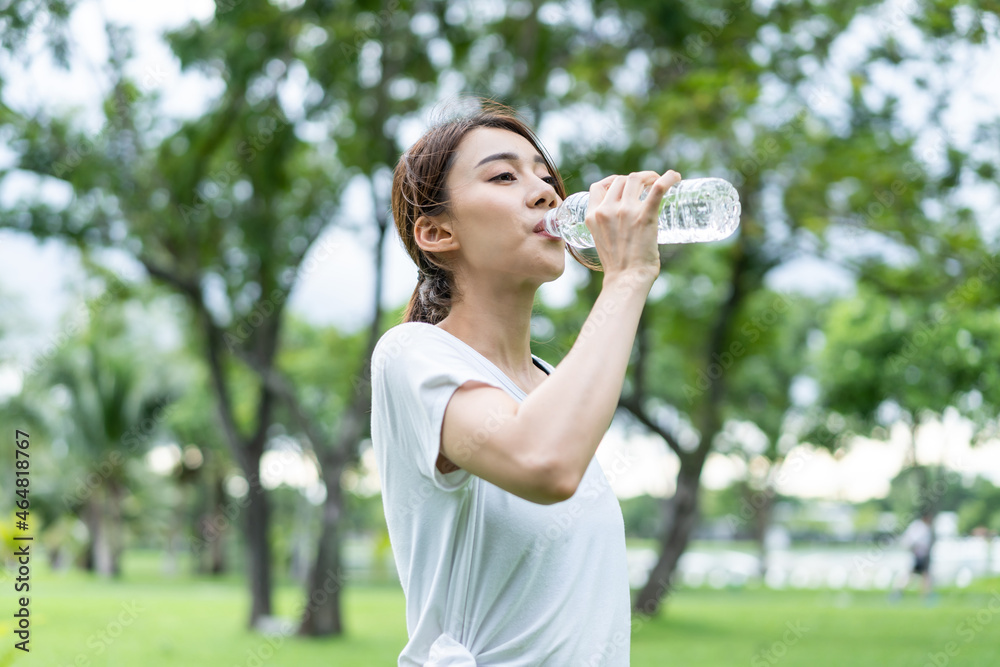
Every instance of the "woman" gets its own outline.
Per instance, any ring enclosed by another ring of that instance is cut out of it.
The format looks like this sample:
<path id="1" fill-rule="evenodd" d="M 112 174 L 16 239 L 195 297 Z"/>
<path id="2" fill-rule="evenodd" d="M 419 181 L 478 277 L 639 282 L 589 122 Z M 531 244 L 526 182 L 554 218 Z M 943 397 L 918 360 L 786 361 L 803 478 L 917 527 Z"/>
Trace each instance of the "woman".
<path id="1" fill-rule="evenodd" d="M 372 356 L 372 441 L 378 464 L 389 536 L 405 597 L 409 640 L 399 657 L 399 665 L 554 665 L 629 665 L 630 604 L 621 509 L 594 454 L 615 412 L 642 307 L 659 270 L 656 209 L 666 190 L 681 178 L 673 171 L 609 177 L 591 186 L 587 221 L 605 272 L 601 294 L 573 347 L 556 369 L 530 353 L 530 319 L 536 289 L 561 275 L 565 267 L 564 242 L 539 231 L 543 214 L 566 196 L 557 170 L 533 133 L 509 108 L 494 106 L 432 128 L 402 156 L 393 174 L 392 207 L 399 236 L 419 269 L 419 282 L 401 323 L 383 334 Z M 646 185 L 652 188 L 645 202 L 637 198 Z"/>

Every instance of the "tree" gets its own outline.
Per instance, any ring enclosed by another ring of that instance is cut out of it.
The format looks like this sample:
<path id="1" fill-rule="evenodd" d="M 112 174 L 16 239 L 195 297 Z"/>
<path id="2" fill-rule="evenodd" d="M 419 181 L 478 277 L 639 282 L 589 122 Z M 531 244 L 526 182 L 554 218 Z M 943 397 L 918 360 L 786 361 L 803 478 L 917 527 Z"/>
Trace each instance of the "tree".
<path id="1" fill-rule="evenodd" d="M 595 6 L 595 17 L 622 26 L 615 36 L 618 49 L 576 57 L 569 71 L 572 85 L 599 91 L 605 108 L 614 109 L 616 134 L 576 135 L 563 147 L 573 170 L 587 174 L 627 173 L 638 168 L 675 168 L 687 176 L 708 172 L 729 177 L 738 187 L 743 208 L 740 228 L 733 240 L 708 247 L 687 247 L 665 250 L 665 297 L 653 297 L 641 319 L 636 351 L 620 406 L 673 449 L 681 463 L 674 496 L 665 508 L 660 558 L 633 604 L 635 613 L 656 613 L 697 516 L 699 479 L 706 459 L 729 418 L 757 419 L 748 391 L 736 392 L 742 368 L 761 387 L 781 386 L 769 368 L 751 372 L 750 353 L 734 360 L 727 372 L 701 377 L 748 337 L 743 331 L 769 276 L 798 259 L 819 257 L 839 264 L 863 280 L 891 275 L 897 266 L 884 249 L 907 254 L 914 288 L 948 279 L 945 260 L 961 256 L 957 270 L 962 274 L 979 246 L 972 211 L 956 202 L 956 185 L 963 178 L 983 184 L 997 153 L 985 151 L 974 159 L 951 140 L 929 155 L 920 142 L 939 122 L 950 93 L 933 90 L 937 113 L 925 128 L 907 128 L 899 119 L 899 98 L 876 83 L 875 70 L 894 67 L 919 53 L 898 41 L 893 30 L 881 30 L 880 41 L 842 75 L 850 84 L 845 95 L 814 85 L 840 39 L 848 40 L 851 23 L 879 9 L 876 3 L 858 2 L 831 6 L 809 2 L 729 9 L 629 2 L 619 8 Z M 928 3 L 900 21 L 919 30 L 939 65 L 946 64 L 956 44 L 977 43 L 996 29 L 979 16 L 960 29 L 944 3 Z M 567 331 L 578 330 L 583 318 L 576 312 Z M 943 174 L 934 173 L 942 157 L 948 166 Z M 702 390 L 683 392 L 701 382 Z"/>
<path id="2" fill-rule="evenodd" d="M 309 586 L 302 627 L 306 634 L 340 633 L 339 580 L 331 594 L 315 595 L 339 575 L 340 472 L 353 460 L 367 424 L 367 363 L 380 331 L 382 251 L 388 223 L 387 175 L 398 154 L 394 128 L 433 96 L 438 73 L 427 53 L 412 54 L 407 8 L 366 2 L 334 4 L 316 0 L 287 9 L 259 0 L 217 4 L 215 18 L 205 26 L 194 22 L 166 37 L 183 70 L 210 71 L 223 90 L 201 117 L 180 122 L 163 116 L 154 95 L 124 73 L 132 57 L 127 30 L 107 25 L 112 86 L 104 101 L 105 126 L 95 137 L 78 128 L 71 118 L 49 115 L 42 109 L 0 109 L 2 130 L 17 139 L 18 159 L 0 177 L 19 169 L 70 185 L 75 197 L 71 205 L 61 209 L 48 202 L 23 200 L 0 214 L 0 226 L 57 238 L 85 247 L 117 247 L 143 265 L 151 278 L 185 298 L 191 317 L 190 334 L 203 352 L 225 441 L 251 488 L 244 516 L 251 594 L 250 624 L 271 613 L 270 509 L 258 468 L 280 405 L 317 453 L 328 489 L 321 540 Z M 329 429 L 321 425 L 330 415 L 315 415 L 303 406 L 297 390 L 277 365 L 287 298 L 305 271 L 310 250 L 321 262 L 336 255 L 337 248 L 318 246 L 317 237 L 332 223 L 357 231 L 369 228 L 342 220 L 340 199 L 349 180 L 360 175 L 368 182 L 375 214 L 376 287 L 367 350 L 356 363 L 353 399 Z M 299 85 L 305 96 L 301 104 L 289 103 L 282 93 Z M 10 34 L 16 39 L 33 15 L 18 15 Z M 418 94 L 392 94 L 393 86 L 417 87 Z"/>
<path id="3" fill-rule="evenodd" d="M 922 425 L 942 418 L 946 410 L 964 407 L 979 425 L 979 430 L 988 429 L 993 420 L 983 417 L 995 407 L 992 379 L 997 362 L 996 345 L 1000 340 L 1000 321 L 993 312 L 970 309 L 964 300 L 950 297 L 961 294 L 967 279 L 951 279 L 928 289 L 930 296 L 888 290 L 880 292 L 863 284 L 857 296 L 838 301 L 827 311 L 823 324 L 825 343 L 818 356 L 821 413 L 835 413 L 839 438 L 881 432 L 899 420 L 909 425 L 911 446 L 904 474 L 915 483 L 914 493 L 924 507 L 910 507 L 912 515 L 923 509 L 937 510 L 946 491 L 944 471 L 921 463 L 917 457 L 917 434 Z M 914 285 L 915 277 L 899 283 Z M 828 428 L 829 418 L 818 429 Z"/>
<path id="4" fill-rule="evenodd" d="M 114 81 L 103 106 L 107 121 L 98 137 L 90 137 L 67 119 L 49 117 L 39 111 L 18 114 L 8 109 L 2 122 L 23 141 L 17 167 L 69 183 L 76 195 L 72 205 L 60 211 L 43 202 L 23 202 L 14 210 L 3 211 L 1 224 L 45 237 L 55 236 L 84 247 L 115 247 L 126 251 L 145 267 L 150 277 L 186 298 L 193 323 L 191 334 L 202 351 L 216 401 L 218 418 L 227 443 L 251 490 L 242 518 L 247 540 L 251 595 L 250 624 L 271 612 L 271 562 L 268 543 L 269 505 L 259 478 L 259 464 L 278 402 L 295 398 L 271 381 L 286 301 L 307 252 L 336 211 L 345 173 L 330 140 L 317 146 L 298 138 L 278 99 L 278 90 L 298 61 L 294 47 L 308 51 L 310 43 L 298 40 L 313 7 L 287 13 L 262 1 L 237 4 L 208 29 L 192 24 L 167 37 L 183 68 L 221 67 L 225 90 L 202 117 L 176 124 L 166 137 L 159 133 L 162 121 L 154 99 L 124 73 L 131 55 L 126 31 L 108 25 L 109 64 Z M 256 26 L 261 48 L 245 48 L 247 27 Z M 323 112 L 330 102 L 321 98 L 306 109 L 305 118 Z"/>
<path id="5" fill-rule="evenodd" d="M 206 406 L 212 404 L 212 395 L 207 370 L 203 364 L 197 364 L 197 351 L 183 348 L 173 355 L 172 364 L 191 367 L 185 393 L 176 401 L 165 425 L 183 452 L 172 475 L 182 491 L 182 500 L 175 509 L 174 530 L 188 538 L 182 542 L 190 547 L 195 573 L 217 575 L 225 573 L 228 568 L 225 545 L 232 524 L 238 521 L 240 502 L 228 494 L 224 483 L 231 473 L 238 471 L 230 455 L 217 420 Z M 174 537 L 173 532 L 168 538 L 168 554 L 173 554 Z"/>
<path id="6" fill-rule="evenodd" d="M 723 365 L 735 365 L 740 357 L 746 356 L 730 374 L 728 399 L 732 412 L 716 439 L 715 451 L 741 458 L 746 466 L 747 476 L 737 487 L 741 495 L 738 512 L 729 517 L 730 527 L 737 530 L 747 529 L 757 544 L 760 560 L 760 576 L 766 575 L 768 557 L 765 540 L 779 492 L 777 487 L 788 475 L 794 475 L 801 461 L 789 460 L 788 455 L 799 442 L 794 429 L 805 400 L 794 395 L 797 381 L 804 380 L 809 361 L 808 338 L 815 325 L 816 316 L 822 302 L 805 296 L 774 293 L 764 289 L 759 292 L 739 329 L 747 340 L 732 345 L 729 351 L 707 372 L 724 373 Z"/>
<path id="7" fill-rule="evenodd" d="M 145 340 L 129 328 L 122 310 L 106 309 L 101 319 L 92 322 L 80 338 L 63 347 L 38 376 L 31 378 L 21 401 L 28 405 L 27 414 L 37 414 L 41 409 L 30 408 L 32 401 L 44 402 L 53 392 L 62 392 L 64 406 L 56 422 L 47 426 L 71 444 L 71 454 L 82 463 L 78 475 L 64 486 L 61 501 L 66 509 L 79 515 L 88 528 L 88 545 L 83 556 L 83 567 L 104 576 L 120 575 L 124 536 L 123 502 L 134 492 L 130 464 L 146 453 L 168 407 L 174 399 L 176 390 L 167 383 L 154 383 L 150 380 L 156 372 L 154 356 L 144 354 L 145 365 L 138 363 Z"/>
<path id="8" fill-rule="evenodd" d="M 728 177 L 738 186 L 743 207 L 741 230 L 729 243 L 667 251 L 664 266 L 671 292 L 644 315 L 622 407 L 675 451 L 682 461 L 675 496 L 664 517 L 664 546 L 653 577 L 635 602 L 636 611 L 654 614 L 690 535 L 703 463 L 728 419 L 754 418 L 733 383 L 751 352 L 692 394 L 703 373 L 746 335 L 741 333 L 772 273 L 798 258 L 824 255 L 874 277 L 886 272 L 884 257 L 865 262 L 842 252 L 867 238 L 920 253 L 935 280 L 944 274 L 933 262 L 961 249 L 935 210 L 955 211 L 962 236 L 974 216 L 948 204 L 959 181 L 988 182 L 993 153 L 971 157 L 956 144 L 940 149 L 948 172 L 938 176 L 916 155 L 920 134 L 898 123 L 899 100 L 877 85 L 876 69 L 895 66 L 912 54 L 890 31 L 845 75 L 847 93 L 832 93 L 810 85 L 829 62 L 834 45 L 873 3 L 802 3 L 716 8 L 675 3 L 517 3 L 484 13 L 461 3 L 358 2 L 337 4 L 313 0 L 282 9 L 260 0 L 219 3 L 213 21 L 180 29 L 168 39 L 184 68 L 214 73 L 222 91 L 202 117 L 160 129 L 161 116 L 137 85 L 122 74 L 128 54 L 121 31 L 111 30 L 113 87 L 105 106 L 109 121 L 97 148 L 80 156 L 88 138 L 65 119 L 4 109 L 0 122 L 18 140 L 18 167 L 70 183 L 77 198 L 66 211 L 28 201 L 0 214 L 0 225 L 92 245 L 122 247 L 143 263 L 151 276 L 187 298 L 213 386 L 227 443 L 252 487 L 246 520 L 253 598 L 250 621 L 270 612 L 269 507 L 255 475 L 280 405 L 320 460 L 329 492 L 309 600 L 336 563 L 340 502 L 338 474 L 354 457 L 366 424 L 367 356 L 357 364 L 355 395 L 329 428 L 316 420 L 280 363 L 286 296 L 297 282 L 304 259 L 330 220 L 367 236 L 375 250 L 377 283 L 365 347 L 369 354 L 381 329 L 381 257 L 387 226 L 388 172 L 423 110 L 443 93 L 472 92 L 507 98 L 541 129 L 569 120 L 575 131 L 558 149 L 570 190 L 582 189 L 604 174 L 673 167 L 689 177 L 705 171 Z M 979 15 L 957 22 L 944 2 L 923 4 L 904 20 L 919 29 L 944 62 L 956 44 L 979 43 L 994 29 Z M 354 177 L 367 189 L 376 225 L 349 225 L 342 205 L 346 184 Z M 336 594 L 318 608 L 307 606 L 303 632 L 339 632 Z M 304 92 L 295 114 L 280 95 L 294 79 Z M 558 319 L 581 324 L 578 311 Z M 934 90 L 935 100 L 948 100 L 948 90 Z M 591 130 L 584 120 L 590 115 L 602 120 Z M 582 292 L 594 296 L 598 276 Z"/>

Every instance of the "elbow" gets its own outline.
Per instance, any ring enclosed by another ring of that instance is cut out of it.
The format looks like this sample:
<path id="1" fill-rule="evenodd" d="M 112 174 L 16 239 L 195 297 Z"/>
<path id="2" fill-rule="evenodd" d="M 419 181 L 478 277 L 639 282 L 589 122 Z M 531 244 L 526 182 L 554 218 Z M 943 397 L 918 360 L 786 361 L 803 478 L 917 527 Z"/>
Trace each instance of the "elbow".
<path id="1" fill-rule="evenodd" d="M 575 494 L 578 487 L 578 482 L 572 482 L 568 483 L 565 482 L 553 487 L 553 499 L 552 504 L 568 500 Z"/>
<path id="2" fill-rule="evenodd" d="M 553 504 L 567 500 L 575 494 L 581 480 L 580 476 L 569 470 L 563 462 L 555 461 L 547 461 L 541 468 L 539 477 L 547 501 L 543 504 Z"/>

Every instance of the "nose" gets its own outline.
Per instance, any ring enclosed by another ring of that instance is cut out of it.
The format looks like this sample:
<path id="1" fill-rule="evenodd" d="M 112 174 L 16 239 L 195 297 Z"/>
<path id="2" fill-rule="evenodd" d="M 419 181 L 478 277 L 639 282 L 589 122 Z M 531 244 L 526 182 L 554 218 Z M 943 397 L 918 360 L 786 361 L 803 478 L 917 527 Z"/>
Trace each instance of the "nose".
<path id="1" fill-rule="evenodd" d="M 540 178 L 536 179 L 537 189 L 530 194 L 532 206 L 536 208 L 553 208 L 559 204 L 559 197 L 553 186 Z"/>

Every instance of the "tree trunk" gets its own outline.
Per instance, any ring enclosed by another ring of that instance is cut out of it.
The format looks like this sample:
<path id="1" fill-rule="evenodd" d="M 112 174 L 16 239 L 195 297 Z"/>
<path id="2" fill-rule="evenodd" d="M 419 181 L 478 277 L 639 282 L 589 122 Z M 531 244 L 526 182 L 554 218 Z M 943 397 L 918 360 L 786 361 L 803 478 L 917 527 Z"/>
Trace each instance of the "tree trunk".
<path id="1" fill-rule="evenodd" d="M 271 566 L 268 540 L 270 512 L 268 499 L 259 479 L 260 461 L 272 421 L 275 395 L 264 379 L 273 371 L 282 319 L 284 299 L 275 304 L 268 300 L 272 310 L 260 326 L 254 328 L 242 355 L 239 346 L 234 347 L 226 342 L 226 329 L 216 321 L 205 302 L 197 273 L 194 278 L 157 264 L 141 254 L 136 256 L 151 276 L 165 282 L 185 296 L 193 308 L 204 338 L 204 349 L 217 406 L 217 412 L 227 445 L 243 471 L 249 486 L 248 504 L 244 513 L 244 522 L 251 595 L 252 599 L 249 626 L 256 627 L 258 619 L 271 613 Z M 262 378 L 255 409 L 256 425 L 252 435 L 244 435 L 238 425 L 227 370 L 227 361 L 239 357 Z M 263 294 L 270 294 L 275 284 L 261 285 Z"/>
<path id="2" fill-rule="evenodd" d="M 624 400 L 625 406 L 645 426 L 662 437 L 680 460 L 676 491 L 673 498 L 667 503 L 659 558 L 633 604 L 633 613 L 652 616 L 658 612 L 662 598 L 669 593 L 673 576 L 680 557 L 686 548 L 698 516 L 698 501 L 701 473 L 715 437 L 722 426 L 721 409 L 726 391 L 724 374 L 711 376 L 706 393 L 692 412 L 693 421 L 700 433 L 700 442 L 696 451 L 686 451 L 669 431 L 661 427 L 643 408 L 645 387 L 643 371 L 639 369 L 634 394 Z M 746 235 L 740 234 L 735 250 L 730 294 L 718 311 L 718 315 L 708 337 L 704 358 L 706 367 L 724 353 L 731 340 L 737 312 L 746 297 L 762 279 L 766 267 L 755 267 L 750 255 L 746 251 Z M 637 368 L 646 365 L 650 348 L 640 317 L 639 345 L 640 357 L 636 364 Z M 752 219 L 754 207 L 752 200 L 745 200 L 743 211 L 744 219 Z"/>
<path id="3" fill-rule="evenodd" d="M 772 486 L 768 485 L 765 489 L 758 491 L 751 491 L 751 506 L 754 510 L 752 526 L 754 540 L 757 545 L 759 560 L 758 574 L 763 580 L 767 571 L 767 546 L 766 541 L 767 533 L 771 523 L 776 492 Z"/>
<path id="4" fill-rule="evenodd" d="M 224 510 L 225 494 L 223 479 L 220 475 L 213 474 L 213 512 L 220 528 L 211 531 L 207 537 L 208 553 L 207 571 L 213 575 L 220 575 L 226 572 L 225 542 L 224 538 L 227 521 Z"/>
<path id="5" fill-rule="evenodd" d="M 122 504 L 125 488 L 117 482 L 112 481 L 109 486 L 109 498 L 107 516 L 108 525 L 106 533 L 108 538 L 110 559 L 110 575 L 118 578 L 121 574 L 121 564 L 124 547 L 124 529 L 122 511 Z"/>
<path id="6" fill-rule="evenodd" d="M 252 602 L 248 625 L 253 629 L 261 617 L 270 615 L 272 611 L 271 588 L 271 565 L 269 535 L 270 506 L 266 491 L 260 483 L 259 472 L 262 448 L 253 452 L 247 447 L 246 456 L 249 470 L 244 470 L 249 484 L 248 503 L 245 512 L 245 533 L 247 545 L 248 569 Z"/>
<path id="7" fill-rule="evenodd" d="M 97 557 L 99 549 L 97 545 L 101 531 L 101 523 L 100 492 L 99 488 L 94 488 L 85 502 L 84 518 L 88 533 L 88 542 L 83 554 L 81 566 L 86 572 L 97 572 Z"/>
<path id="8" fill-rule="evenodd" d="M 222 475 L 211 468 L 209 478 L 205 485 L 205 500 L 200 505 L 193 528 L 196 538 L 192 546 L 194 560 L 195 572 L 200 575 L 206 574 L 217 575 L 226 572 L 225 547 L 225 534 L 233 515 L 227 513 L 226 495 Z"/>
<path id="9" fill-rule="evenodd" d="M 919 420 L 915 418 L 911 431 L 911 452 L 916 480 L 916 488 L 914 492 L 914 512 L 918 517 L 925 511 L 935 512 L 937 503 L 933 495 L 929 466 L 919 463 L 917 457 L 917 433 L 920 426 Z"/>
<path id="10" fill-rule="evenodd" d="M 671 581 L 675 571 L 677 563 L 687 546 L 697 518 L 699 483 L 701 464 L 682 459 L 681 468 L 677 478 L 677 487 L 673 497 L 666 504 L 666 527 L 661 538 L 659 559 L 651 571 L 647 582 L 638 594 L 633 604 L 633 613 L 648 616 L 655 615 L 659 610 L 662 598 L 669 594 L 672 585 Z"/>
<path id="11" fill-rule="evenodd" d="M 209 574 L 217 576 L 224 574 L 227 570 L 224 536 L 223 531 L 213 531 L 208 542 L 208 558 L 205 567 L 205 571 Z"/>
<path id="12" fill-rule="evenodd" d="M 385 276 L 384 265 L 384 248 L 389 224 L 388 205 L 376 206 L 377 239 L 375 246 L 375 280 L 373 314 L 369 329 L 365 354 L 360 374 L 351 380 L 355 391 L 340 421 L 339 431 L 331 444 L 316 428 L 305 428 L 319 460 L 327 494 L 324 504 L 321 533 L 317 549 L 317 555 L 308 578 L 306 591 L 307 595 L 298 634 L 310 636 L 339 635 L 344 633 L 340 602 L 340 592 L 344 584 L 342 569 L 340 522 L 344 513 L 344 503 L 340 481 L 343 470 L 358 460 L 358 446 L 370 419 L 371 405 L 371 356 L 381 334 L 380 324 L 382 315 L 381 301 Z M 387 203 L 376 187 L 374 179 L 368 178 L 373 201 Z M 399 62 L 390 62 L 385 70 L 387 75 Z M 381 126 L 386 118 L 376 116 L 376 126 Z M 389 153 L 384 164 L 392 164 L 394 156 Z M 378 93 L 384 98 L 384 90 Z"/>
<path id="13" fill-rule="evenodd" d="M 343 624 L 340 600 L 343 583 L 340 522 L 343 515 L 343 498 L 339 481 L 343 468 L 338 465 L 323 465 L 323 474 L 327 495 L 323 509 L 322 526 L 316 556 L 307 581 L 306 592 L 306 602 L 298 631 L 300 635 L 312 636 L 343 635 Z"/>
<path id="14" fill-rule="evenodd" d="M 115 551 L 112 533 L 113 527 L 112 513 L 113 497 L 113 491 L 104 487 L 96 487 L 88 500 L 87 525 L 90 533 L 89 554 L 85 562 L 85 568 L 103 577 L 111 577 L 115 575 Z"/>

